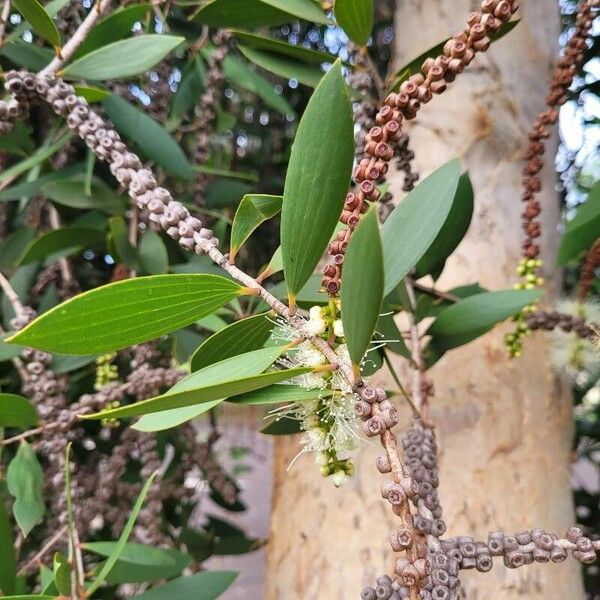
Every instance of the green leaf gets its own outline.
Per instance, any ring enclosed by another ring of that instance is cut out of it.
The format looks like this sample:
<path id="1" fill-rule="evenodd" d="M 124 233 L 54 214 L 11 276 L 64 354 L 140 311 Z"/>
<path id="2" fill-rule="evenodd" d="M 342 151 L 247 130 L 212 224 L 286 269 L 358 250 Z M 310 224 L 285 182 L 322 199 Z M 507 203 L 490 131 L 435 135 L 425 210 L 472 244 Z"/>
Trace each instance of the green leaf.
<path id="1" fill-rule="evenodd" d="M 6 479 L 8 491 L 15 499 L 13 506 L 13 514 L 24 536 L 28 535 L 35 525 L 41 521 L 45 511 L 43 499 L 43 488 L 44 482 L 42 469 L 32 448 L 27 442 L 22 441 L 15 456 L 8 466 Z"/>
<path id="2" fill-rule="evenodd" d="M 70 567 L 66 558 L 61 552 L 55 552 L 53 559 L 53 567 L 54 583 L 59 594 L 66 596 L 70 595 L 71 588 L 71 584 L 70 580 L 71 576 Z"/>
<path id="3" fill-rule="evenodd" d="M 81 174 L 82 168 L 81 164 L 76 164 L 69 167 L 40 176 L 35 179 L 30 181 L 26 179 L 21 182 L 7 188 L 0 192 L 0 201 L 19 200 L 22 198 L 30 198 L 38 193 L 42 185 L 54 181 L 61 179 L 67 179 L 77 174 Z"/>
<path id="4" fill-rule="evenodd" d="M 443 226 L 450 211 L 456 192 L 460 175 L 460 162 L 456 159 L 443 165 L 412 190 L 393 211 L 382 227 L 382 237 L 384 256 L 385 282 L 385 296 L 390 293 L 419 261 L 436 238 Z"/>
<path id="5" fill-rule="evenodd" d="M 15 358 L 20 355 L 24 348 L 20 346 L 8 344 L 3 340 L 11 334 L 0 334 L 0 363 Z"/>
<path id="6" fill-rule="evenodd" d="M 294 16 L 307 21 L 320 24 L 331 24 L 329 20 L 323 12 L 317 7 L 316 3 L 311 0 L 262 0 L 262 2 L 271 6 L 285 11 Z"/>
<path id="7" fill-rule="evenodd" d="M 135 271 L 139 270 L 140 266 L 137 248 L 130 243 L 129 236 L 128 226 L 122 217 L 118 216 L 110 219 L 109 236 L 109 247 L 111 254 L 116 254 L 115 258 L 119 262 L 123 263 Z"/>
<path id="8" fill-rule="evenodd" d="M 588 197 L 585 202 L 578 207 L 575 217 L 566 224 L 565 230 L 561 238 L 557 259 L 557 265 L 563 266 L 582 252 L 590 247 L 600 235 L 600 183 L 597 183 L 590 191 Z"/>
<path id="9" fill-rule="evenodd" d="M 159 579 L 168 579 L 180 575 L 184 569 L 188 566 L 191 561 L 189 556 L 172 549 L 160 550 L 173 559 L 173 565 L 154 566 L 137 564 L 121 560 L 117 561 L 105 580 L 111 585 L 125 583 L 139 583 L 155 581 Z"/>
<path id="10" fill-rule="evenodd" d="M 149 477 L 141 491 L 131 512 L 127 522 L 111 554 L 92 583 L 87 587 L 87 597 L 92 597 L 94 592 L 99 588 L 118 560 L 125 548 L 128 539 L 132 531 L 149 489 L 156 475 L 156 472 Z"/>
<path id="11" fill-rule="evenodd" d="M 231 380 L 259 374 L 272 365 L 286 347 L 269 347 L 233 355 L 220 355 L 218 362 L 206 366 L 180 381 L 168 391 L 165 395 L 193 390 L 200 385 L 216 385 Z M 211 401 L 146 415 L 134 424 L 133 428 L 140 431 L 159 431 L 172 428 L 197 417 L 224 401 L 224 395 Z"/>
<path id="12" fill-rule="evenodd" d="M 378 322 L 383 297 L 384 281 L 383 252 L 377 216 L 377 206 L 373 205 L 360 221 L 349 243 L 344 264 L 344 275 L 341 288 L 341 308 L 344 331 L 350 357 L 354 366 L 358 367 L 371 341 Z"/>
<path id="13" fill-rule="evenodd" d="M 236 211 L 232 226 L 230 248 L 230 260 L 233 262 L 240 248 L 247 240 L 260 224 L 273 217 L 281 210 L 282 200 L 281 196 L 249 194 L 243 197 Z"/>
<path id="14" fill-rule="evenodd" d="M 239 45 L 239 49 L 244 56 L 250 61 L 260 67 L 270 72 L 287 79 L 294 79 L 310 87 L 316 87 L 322 78 L 324 74 L 318 66 L 309 64 L 287 56 L 269 52 L 261 51 L 243 45 Z"/>
<path id="15" fill-rule="evenodd" d="M 174 577 L 180 574 L 191 562 L 190 556 L 173 549 L 164 549 L 136 543 L 127 543 L 122 552 L 119 559 L 106 577 L 106 581 L 110 584 L 131 583 L 139 583 Z M 85 550 L 107 557 L 114 552 L 117 542 L 90 542 L 82 545 Z"/>
<path id="16" fill-rule="evenodd" d="M 277 417 L 259 432 L 268 435 L 293 435 L 302 432 L 301 424 L 299 420 L 288 417 Z"/>
<path id="17" fill-rule="evenodd" d="M 294 115 L 295 111 L 284 96 L 276 93 L 273 84 L 243 62 L 231 56 L 227 56 L 224 61 L 223 65 L 224 75 L 229 82 L 253 93 L 260 97 L 265 103 L 268 106 L 279 112 L 283 115 Z"/>
<path id="18" fill-rule="evenodd" d="M 392 85 L 389 91 L 397 91 L 402 82 L 407 80 L 413 75 L 420 72 L 421 67 L 424 61 L 428 58 L 434 58 L 442 54 L 444 46 L 450 37 L 441 42 L 421 54 L 399 69 L 398 70 Z M 516 27 L 521 20 L 517 18 L 502 25 L 499 31 L 489 36 L 492 41 L 496 41 L 502 38 Z"/>
<path id="19" fill-rule="evenodd" d="M 420 278 L 429 273 L 439 272 L 443 267 L 448 257 L 453 253 L 464 237 L 470 225 L 473 213 L 474 201 L 473 188 L 468 173 L 461 175 L 451 208 L 447 218 L 438 234 L 416 266 L 416 279 Z"/>
<path id="20" fill-rule="evenodd" d="M 56 375 L 64 374 L 78 369 L 94 362 L 97 355 L 74 355 L 54 354 L 52 358 L 51 369 Z"/>
<path id="21" fill-rule="evenodd" d="M 373 27 L 374 11 L 373 0 L 335 0 L 334 8 L 336 20 L 351 40 L 361 46 L 366 46 Z"/>
<path id="22" fill-rule="evenodd" d="M 204 66 L 199 55 L 195 55 L 190 61 L 183 70 L 182 77 L 172 100 L 171 113 L 171 118 L 178 118 L 194 108 L 198 102 L 204 88 L 204 82 L 206 75 Z"/>
<path id="23" fill-rule="evenodd" d="M 139 260 L 145 272 L 149 274 L 164 274 L 168 272 L 169 268 L 169 262 L 167 249 L 160 235 L 153 230 L 147 229 L 141 236 L 138 252 L 139 254 Z"/>
<path id="24" fill-rule="evenodd" d="M 138 21 L 142 20 L 152 9 L 151 4 L 145 3 L 122 7 L 103 19 L 92 29 L 74 55 L 75 60 L 76 59 L 112 42 L 116 42 L 127 36 L 131 33 L 133 25 Z"/>
<path id="25" fill-rule="evenodd" d="M 209 384 L 177 392 L 170 391 L 163 395 L 122 407 L 108 410 L 95 414 L 82 416 L 83 419 L 99 419 L 112 418 L 119 419 L 127 417 L 138 416 L 205 403 L 248 392 L 293 378 L 309 372 L 310 368 L 299 367 L 284 370 L 274 371 L 258 375 L 233 379 L 215 384 Z"/>
<path id="26" fill-rule="evenodd" d="M 312 275 L 297 295 L 296 301 L 300 306 L 309 307 L 318 304 L 323 305 L 328 303 L 328 296 L 322 292 L 321 275 L 317 273 Z M 271 288 L 271 292 L 278 298 L 285 299 L 288 294 L 286 282 L 282 281 Z"/>
<path id="27" fill-rule="evenodd" d="M 37 0 L 12 0 L 12 6 L 17 9 L 38 35 L 46 40 L 58 50 L 61 45 L 61 41 L 60 34 L 54 22 L 51 17 Z"/>
<path id="28" fill-rule="evenodd" d="M 480 293 L 468 297 L 442 310 L 428 330 L 426 334 L 433 336 L 436 349 L 443 351 L 468 343 L 492 328 L 496 324 L 518 313 L 521 309 L 539 298 L 543 292 L 536 290 L 505 290 L 501 291 Z"/>
<path id="29" fill-rule="evenodd" d="M 190 369 L 194 372 L 221 361 L 262 348 L 268 339 L 275 324 L 271 313 L 263 313 L 239 320 L 220 330 L 205 340 L 197 349 L 191 358 Z"/>
<path id="30" fill-rule="evenodd" d="M 61 74 L 68 79 L 84 79 L 98 81 L 133 77 L 150 69 L 160 61 L 186 39 L 182 37 L 162 34 L 146 34 L 108 44 L 83 56 L 64 68 Z"/>
<path id="31" fill-rule="evenodd" d="M 74 252 L 83 248 L 95 247 L 104 243 L 104 236 L 98 231 L 93 229 L 76 227 L 65 227 L 44 234 L 32 241 L 27 247 L 23 256 L 19 262 L 21 264 L 26 264 L 45 259 L 47 256 L 57 252 L 64 252 L 68 250 Z"/>
<path id="32" fill-rule="evenodd" d="M 225 571 L 205 571 L 189 576 L 180 577 L 161 586 L 154 588 L 134 597 L 140 600 L 189 600 L 192 598 L 199 600 L 213 600 L 219 597 L 233 582 L 237 576 L 237 572 Z"/>
<path id="33" fill-rule="evenodd" d="M 342 75 L 340 62 L 336 62 L 323 78 L 309 101 L 301 121 L 293 144 L 285 183 L 281 221 L 281 240 L 285 277 L 292 302 L 307 281 L 321 257 L 341 213 L 350 178 L 354 151 L 352 111 L 346 85 Z"/>
<path id="34" fill-rule="evenodd" d="M 55 142 L 47 145 L 40 146 L 36 152 L 26 159 L 4 170 L 0 174 L 0 182 L 11 179 L 21 174 L 42 163 L 57 152 L 74 137 L 74 133 L 69 131 L 62 136 Z"/>
<path id="35" fill-rule="evenodd" d="M 124 214 L 126 207 L 125 197 L 120 196 L 102 180 L 96 177 L 92 177 L 92 195 L 86 195 L 84 186 L 85 174 L 80 174 L 67 179 L 61 179 L 44 184 L 41 189 L 42 193 L 56 203 L 62 205 L 80 209 L 97 209 L 109 214 Z"/>
<path id="36" fill-rule="evenodd" d="M 13 335 L 10 341 L 27 346 L 65 354 L 87 354 L 113 351 L 156 338 L 186 326 L 210 314 L 240 294 L 244 289 L 232 281 L 221 276 L 205 274 L 186 275 L 163 275 L 143 277 L 116 282 L 83 293 L 63 303 L 40 316 L 25 328 Z"/>
<path id="37" fill-rule="evenodd" d="M 229 401 L 237 405 L 257 405 L 296 402 L 308 401 L 316 399 L 332 394 L 326 390 L 316 389 L 307 389 L 298 385 L 290 384 L 277 384 L 230 398 Z"/>
<path id="38" fill-rule="evenodd" d="M 155 161 L 166 170 L 178 177 L 191 180 L 194 176 L 193 168 L 176 140 L 171 136 L 163 126 L 125 100 L 113 94 L 103 102 L 104 107 L 119 133 L 133 141 L 143 155 Z"/>
<path id="39" fill-rule="evenodd" d="M 242 27 L 246 29 L 252 29 L 260 27 L 278 25 L 293 21 L 294 16 L 318 23 L 326 24 L 328 21 L 323 13 L 309 0 L 214 0 L 203 5 L 193 16 L 195 21 L 214 27 Z"/>
<path id="40" fill-rule="evenodd" d="M 43 47 L 39 47 L 31 43 L 17 39 L 0 47 L 0 55 L 4 56 L 17 65 L 34 71 L 38 71 L 44 68 L 53 58 L 55 54 L 50 49 Z"/>
<path id="41" fill-rule="evenodd" d="M 75 95 L 83 97 L 88 103 L 95 103 L 100 102 L 104 100 L 110 96 L 110 91 L 94 86 L 74 85 Z"/>
<path id="42" fill-rule="evenodd" d="M 35 230 L 25 227 L 14 230 L 7 238 L 4 244 L 0 249 L 0 268 L 10 270 L 17 266 L 27 247 L 31 242 L 35 235 Z"/>
<path id="43" fill-rule="evenodd" d="M 330 53 L 318 50 L 310 49 L 300 45 L 290 44 L 281 40 L 263 36 L 239 30 L 234 30 L 233 32 L 236 38 L 241 41 L 244 46 L 257 50 L 289 57 L 305 63 L 319 65 L 325 63 L 334 63 L 337 57 Z"/>
<path id="44" fill-rule="evenodd" d="M 14 545 L 14 538 L 11 524 L 3 496 L 0 493 L 0 556 L 2 556 L 0 563 L 0 589 L 4 595 L 8 595 L 13 594 L 16 590 L 16 561 Z"/>
<path id="45" fill-rule="evenodd" d="M 19 395 L 8 393 L 0 393 L 0 427 L 16 427 L 24 429 L 28 427 L 36 425 L 38 421 L 38 417 L 35 409 L 31 404 L 28 399 Z"/>

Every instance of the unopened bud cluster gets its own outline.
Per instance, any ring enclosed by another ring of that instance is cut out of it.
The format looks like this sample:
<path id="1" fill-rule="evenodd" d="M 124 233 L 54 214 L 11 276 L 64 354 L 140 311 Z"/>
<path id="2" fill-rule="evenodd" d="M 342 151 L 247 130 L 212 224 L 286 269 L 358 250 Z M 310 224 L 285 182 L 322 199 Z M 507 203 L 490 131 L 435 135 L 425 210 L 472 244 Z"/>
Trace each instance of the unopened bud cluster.
<path id="1" fill-rule="evenodd" d="M 519 358 L 522 354 L 524 338 L 532 332 L 527 323 L 527 317 L 537 309 L 537 302 L 533 302 L 522 309 L 513 318 L 515 325 L 514 330 L 505 336 L 505 347 L 510 358 Z M 520 281 L 514 285 L 514 289 L 521 290 L 531 290 L 544 284 L 543 278 L 539 276 L 539 270 L 543 264 L 541 259 L 537 258 L 522 258 L 517 266 L 516 273 L 519 277 Z"/>
<path id="2" fill-rule="evenodd" d="M 489 35 L 498 31 L 512 16 L 518 8 L 518 0 L 483 0 L 480 12 L 471 12 L 465 30 L 454 36 L 445 44 L 442 55 L 425 60 L 420 71 L 402 83 L 398 93 L 390 93 L 375 118 L 376 126 L 370 130 L 365 139 L 365 156 L 354 169 L 353 177 L 359 187 L 356 193 L 351 192 L 347 195 L 340 221 L 348 227 L 340 231 L 328 248 L 330 259 L 323 271 L 322 285 L 330 295 L 337 295 L 341 286 L 341 273 L 348 242 L 362 215 L 367 210 L 369 202 L 378 201 L 380 194 L 377 184 L 383 181 L 395 152 L 394 148 L 402 139 L 402 121 L 415 118 L 420 107 L 431 100 L 433 95 L 442 93 L 446 88 L 472 61 L 476 53 L 486 51 L 490 44 Z"/>
<path id="3" fill-rule="evenodd" d="M 174 200 L 167 189 L 159 186 L 152 172 L 144 168 L 138 156 L 128 150 L 115 129 L 99 115 L 89 108 L 85 99 L 76 95 L 73 87 L 54 75 L 37 76 L 21 71 L 11 71 L 6 74 L 6 89 L 16 97 L 19 103 L 28 103 L 39 99 L 48 103 L 57 114 L 65 118 L 69 127 L 75 131 L 100 160 L 108 162 L 112 173 L 120 183 L 127 188 L 130 196 L 137 204 L 140 209 L 148 211 L 150 220 L 158 224 L 186 250 L 202 254 L 207 253 L 218 244 L 211 230 L 204 228 L 200 220 L 190 215 L 189 211 L 180 203 Z"/>

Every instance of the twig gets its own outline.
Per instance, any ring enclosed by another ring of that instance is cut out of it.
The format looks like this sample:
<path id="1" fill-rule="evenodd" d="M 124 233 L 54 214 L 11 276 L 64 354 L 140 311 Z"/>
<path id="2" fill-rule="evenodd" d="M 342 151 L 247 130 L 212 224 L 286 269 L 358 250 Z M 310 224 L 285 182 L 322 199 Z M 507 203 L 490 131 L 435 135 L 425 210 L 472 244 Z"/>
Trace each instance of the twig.
<path id="1" fill-rule="evenodd" d="M 61 257 L 59 262 L 63 283 L 67 286 L 73 282 L 74 278 L 68 259 L 65 257 Z M 54 205 L 48 202 L 48 211 L 50 224 L 53 230 L 57 230 L 61 228 L 61 223 L 59 214 Z"/>
<path id="2" fill-rule="evenodd" d="M 457 302 L 461 300 L 459 297 L 449 292 L 442 291 L 435 288 L 429 287 L 414 281 L 411 279 L 411 284 L 413 288 L 428 295 L 442 299 L 451 302 Z"/>
<path id="3" fill-rule="evenodd" d="M 420 418 L 420 413 L 410 397 L 406 391 L 399 378 L 388 355 L 384 349 L 383 355 L 384 361 L 386 364 L 391 375 L 399 389 L 402 395 L 405 399 L 409 405 L 415 417 Z"/>
<path id="4" fill-rule="evenodd" d="M 377 67 L 371 58 L 369 54 L 368 49 L 365 47 L 361 49 L 361 55 L 362 55 L 366 65 L 368 66 L 369 72 L 374 84 L 377 91 L 379 103 L 383 101 L 386 95 L 386 88 L 385 84 L 378 71 Z"/>
<path id="5" fill-rule="evenodd" d="M 55 544 L 65 533 L 67 529 L 67 526 L 64 526 L 56 532 L 40 550 L 40 551 L 33 556 L 23 567 L 21 567 L 17 574 L 20 576 L 25 574 L 33 567 L 37 567 L 40 562 L 42 558 L 46 553 L 52 549 Z"/>
<path id="6" fill-rule="evenodd" d="M 12 287 L 8 279 L 0 272 L 0 287 L 8 299 L 15 312 L 18 316 L 22 315 L 23 311 L 23 305 L 18 295 Z"/>
<path id="7" fill-rule="evenodd" d="M 17 442 L 22 441 L 28 438 L 41 433 L 48 430 L 56 428 L 60 425 L 57 421 L 54 423 L 49 423 L 27 431 L 9 438 L 4 439 L 0 443 L 1 446 L 7 446 Z"/>
<path id="8" fill-rule="evenodd" d="M 10 13 L 11 4 L 11 0 L 5 0 L 0 17 L 0 47 L 4 43 L 4 39 L 8 20 Z"/>
<path id="9" fill-rule="evenodd" d="M 40 71 L 39 75 L 47 75 L 55 72 L 61 68 L 75 53 L 84 41 L 95 24 L 108 8 L 112 0 L 99 0 L 94 8 L 91 9 L 88 14 L 74 34 L 62 48 L 60 55 L 55 57 L 44 69 Z"/>

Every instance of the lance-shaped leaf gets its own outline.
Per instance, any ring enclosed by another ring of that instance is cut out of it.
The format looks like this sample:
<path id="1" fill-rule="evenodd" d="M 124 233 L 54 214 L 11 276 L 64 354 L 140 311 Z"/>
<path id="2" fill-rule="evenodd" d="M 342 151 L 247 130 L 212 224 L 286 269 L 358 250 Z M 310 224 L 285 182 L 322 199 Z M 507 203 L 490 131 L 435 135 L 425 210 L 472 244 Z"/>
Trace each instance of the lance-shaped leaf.
<path id="1" fill-rule="evenodd" d="M 277 417 L 261 430 L 260 432 L 267 435 L 293 435 L 302 432 L 301 422 L 295 418 L 285 417 Z"/>
<path id="2" fill-rule="evenodd" d="M 493 292 L 485 292 L 470 296 L 442 310 L 426 333 L 432 336 L 435 347 L 438 351 L 444 351 L 467 343 L 478 337 L 500 322 L 514 315 L 541 296 L 541 290 L 504 290 Z"/>
<path id="3" fill-rule="evenodd" d="M 164 242 L 160 235 L 151 229 L 147 229 L 141 236 L 138 252 L 139 254 L 139 260 L 145 272 L 149 274 L 163 274 L 168 272 L 169 268 L 169 263 L 168 252 Z"/>
<path id="4" fill-rule="evenodd" d="M 40 3 L 36 0 L 12 0 L 12 4 L 30 25 L 35 32 L 54 46 L 57 50 L 60 49 L 61 43 L 60 34 L 52 18 Z"/>
<path id="5" fill-rule="evenodd" d="M 2 556 L 0 563 L 0 591 L 7 596 L 14 593 L 16 585 L 16 558 L 15 554 L 13 530 L 6 507 L 5 498 L 0 493 L 0 556 Z"/>
<path id="6" fill-rule="evenodd" d="M 32 241 L 27 247 L 19 263 L 26 264 L 44 259 L 49 255 L 54 253 L 61 252 L 63 256 L 67 253 L 71 253 L 86 247 L 95 247 L 104 243 L 104 235 L 97 230 L 89 228 L 79 227 L 66 227 L 61 229 L 53 230 L 44 234 Z"/>
<path id="7" fill-rule="evenodd" d="M 241 44 L 239 48 L 243 55 L 250 61 L 260 67 L 268 71 L 286 79 L 295 79 L 305 85 L 312 87 L 316 87 L 323 76 L 323 72 L 318 65 L 307 63 L 290 57 L 275 53 L 258 50 Z"/>
<path id="8" fill-rule="evenodd" d="M 95 414 L 82 416 L 83 419 L 118 419 L 135 416 L 139 416 L 221 399 L 225 397 L 233 396 L 285 381 L 311 371 L 311 368 L 298 367 L 289 369 L 274 371 L 254 376 L 239 378 L 210 385 L 200 386 L 194 389 L 185 390 L 180 392 L 171 392 L 154 398 L 118 408 L 104 411 Z"/>
<path id="9" fill-rule="evenodd" d="M 237 405 L 265 405 L 279 403 L 299 402 L 313 400 L 331 395 L 331 391 L 319 389 L 307 389 L 301 386 L 292 384 L 277 384 L 230 398 L 230 401 Z"/>
<path id="10" fill-rule="evenodd" d="M 165 128 L 156 121 L 125 100 L 113 94 L 102 103 L 116 128 L 122 135 L 134 141 L 140 153 L 155 161 L 166 170 L 180 178 L 191 179 L 195 176 L 192 167 L 177 141 L 169 134 Z"/>
<path id="11" fill-rule="evenodd" d="M 384 256 L 385 284 L 385 296 L 391 292 L 418 262 L 438 235 L 447 218 L 455 196 L 460 175 L 459 160 L 452 160 L 434 172 L 409 193 L 393 211 L 382 227 L 382 237 Z"/>
<path id="12" fill-rule="evenodd" d="M 469 227 L 472 218 L 474 205 L 473 188 L 468 173 L 464 173 L 460 178 L 449 214 L 444 224 L 436 237 L 416 266 L 416 279 L 430 273 L 434 274 L 442 269 L 446 260 L 461 242 Z"/>
<path id="13" fill-rule="evenodd" d="M 191 371 L 194 372 L 221 361 L 233 357 L 262 348 L 268 339 L 275 324 L 271 313 L 263 313 L 242 319 L 220 330 L 205 340 L 197 349 L 191 359 Z"/>
<path id="14" fill-rule="evenodd" d="M 562 267 L 570 260 L 574 258 L 580 253 L 589 248 L 600 235 L 600 183 L 597 183 L 590 191 L 587 200 L 581 205 L 577 209 L 576 215 L 572 220 L 567 222 L 564 233 L 561 238 L 557 259 L 557 264 Z"/>
<path id="15" fill-rule="evenodd" d="M 123 530 L 109 557 L 92 583 L 87 588 L 87 596 L 92 597 L 94 593 L 102 584 L 120 557 L 125 548 L 138 516 L 141 510 L 149 489 L 157 473 L 153 473 L 145 483 L 133 507 Z"/>
<path id="16" fill-rule="evenodd" d="M 27 442 L 23 441 L 20 446 L 15 456 L 8 466 L 6 479 L 8 491 L 15 499 L 13 506 L 13 514 L 24 536 L 28 535 L 35 525 L 41 521 L 45 511 L 43 499 L 43 485 L 44 481 L 42 469 L 32 448 Z"/>
<path id="17" fill-rule="evenodd" d="M 242 27 L 246 29 L 277 25 L 292 21 L 294 17 L 324 24 L 329 22 L 324 15 L 311 0 L 213 0 L 212 2 L 204 3 L 192 18 L 197 21 L 215 27 Z"/>
<path id="18" fill-rule="evenodd" d="M 165 394 L 173 394 L 194 389 L 200 386 L 215 385 L 232 380 L 260 374 L 273 364 L 286 348 L 285 346 L 265 348 L 229 356 L 213 364 L 209 364 L 180 381 Z M 215 400 L 201 403 L 145 415 L 134 424 L 133 428 L 139 431 L 160 431 L 172 428 L 197 417 L 203 414 L 224 401 L 224 397 L 220 396 Z"/>
<path id="19" fill-rule="evenodd" d="M 238 251 L 258 226 L 275 215 L 281 210 L 282 200 L 281 196 L 249 194 L 243 197 L 235 214 L 232 226 L 230 248 L 230 260 L 234 261 Z"/>
<path id="20" fill-rule="evenodd" d="M 207 571 L 188 576 L 180 577 L 165 584 L 151 589 L 139 595 L 135 596 L 138 600 L 188 600 L 192 598 L 200 600 L 214 600 L 220 596 L 233 582 L 237 576 L 237 572 L 227 571 Z"/>
<path id="21" fill-rule="evenodd" d="M 135 278 L 106 285 L 81 294 L 65 302 L 45 313 L 10 338 L 10 342 L 64 354 L 88 354 L 113 351 L 156 338 L 186 326 L 211 314 L 234 298 L 244 293 L 245 289 L 234 282 L 218 275 L 202 274 L 184 275 L 163 275 Z"/>
<path id="22" fill-rule="evenodd" d="M 168 54 L 186 39 L 182 37 L 162 34 L 146 34 L 108 44 L 81 57 L 63 69 L 62 74 L 66 79 L 83 79 L 99 81 L 120 78 L 127 78 L 143 73 L 158 63 Z"/>
<path id="23" fill-rule="evenodd" d="M 351 40 L 361 46 L 366 46 L 373 27 L 374 11 L 373 0 L 335 0 L 335 5 L 334 7 L 336 20 Z"/>
<path id="24" fill-rule="evenodd" d="M 384 282 L 383 253 L 377 216 L 377 208 L 374 204 L 365 215 L 357 227 L 349 243 L 344 264 L 344 273 L 341 290 L 341 305 L 342 319 L 348 350 L 353 364 L 357 369 L 370 343 L 377 325 L 383 297 Z"/>
<path id="25" fill-rule="evenodd" d="M 314 64 L 333 63 L 337 57 L 330 53 L 318 50 L 309 49 L 300 45 L 290 44 L 281 40 L 263 36 L 235 29 L 234 33 L 235 37 L 242 42 L 244 46 L 285 56 L 299 60 L 306 63 Z"/>
<path id="26" fill-rule="evenodd" d="M 281 222 L 281 242 L 285 277 L 292 303 L 312 273 L 325 249 L 341 212 L 350 177 L 354 152 L 352 110 L 349 97 L 338 60 L 323 78 L 312 96 L 302 118 L 293 144 L 285 182 Z"/>
<path id="27" fill-rule="evenodd" d="M 110 214 L 124 214 L 126 206 L 124 197 L 120 196 L 101 179 L 93 177 L 91 181 L 91 195 L 86 194 L 85 187 L 85 175 L 82 174 L 67 178 L 63 178 L 45 183 L 41 188 L 42 192 L 57 204 L 80 209 L 97 209 Z"/>
<path id="28" fill-rule="evenodd" d="M 0 393 L 0 427 L 11 427 L 26 428 L 35 425 L 38 421 L 38 417 L 35 409 L 28 399 L 19 395 L 7 393 Z"/>
<path id="29" fill-rule="evenodd" d="M 152 12 L 152 7 L 150 3 L 143 3 L 119 8 L 114 12 L 103 19 L 92 29 L 74 55 L 75 59 L 112 42 L 115 42 L 130 35 L 133 26 L 137 21 L 141 21 L 147 13 Z"/>

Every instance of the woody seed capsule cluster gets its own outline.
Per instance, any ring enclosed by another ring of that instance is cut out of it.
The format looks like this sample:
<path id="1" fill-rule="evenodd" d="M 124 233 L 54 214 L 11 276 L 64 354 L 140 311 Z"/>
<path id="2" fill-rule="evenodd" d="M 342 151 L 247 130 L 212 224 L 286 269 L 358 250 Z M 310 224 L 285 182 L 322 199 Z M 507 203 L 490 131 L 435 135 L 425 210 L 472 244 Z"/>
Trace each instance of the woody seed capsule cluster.
<path id="1" fill-rule="evenodd" d="M 409 470 L 411 476 L 418 486 L 418 493 L 412 499 L 413 504 L 419 508 L 419 514 L 413 518 L 415 528 L 424 534 L 440 538 L 446 531 L 446 525 L 442 518 L 442 508 L 440 504 L 437 489 L 439 485 L 437 462 L 437 446 L 434 430 L 419 423 L 415 423 L 404 435 L 402 441 L 406 459 L 405 463 Z"/>
<path id="2" fill-rule="evenodd" d="M 395 153 L 394 146 L 402 141 L 402 121 L 415 118 L 420 107 L 431 100 L 434 94 L 440 94 L 472 61 L 476 53 L 486 51 L 490 44 L 489 34 L 497 32 L 504 23 L 508 22 L 518 7 L 518 0 L 483 0 L 480 12 L 472 12 L 469 16 L 465 30 L 454 36 L 445 44 L 443 53 L 435 58 L 428 58 L 421 67 L 421 73 L 416 73 L 400 85 L 399 93 L 390 93 L 375 118 L 376 124 L 368 133 L 365 140 L 365 156 L 354 169 L 353 178 L 359 186 L 357 192 L 348 193 L 340 220 L 348 228 L 340 231 L 328 248 L 330 259 L 323 271 L 322 285 L 332 297 L 340 291 L 342 269 L 348 242 L 362 215 L 367 210 L 369 202 L 378 201 L 380 194 L 376 185 L 384 180 L 389 164 Z"/>
<path id="3" fill-rule="evenodd" d="M 600 237 L 591 247 L 588 251 L 581 269 L 580 281 L 578 295 L 579 301 L 584 301 L 591 289 L 595 276 L 596 271 L 600 265 Z"/>
<path id="4" fill-rule="evenodd" d="M 84 98 L 77 97 L 72 86 L 52 75 L 36 76 L 26 72 L 11 71 L 6 74 L 6 89 L 14 95 L 20 103 L 25 104 L 39 98 L 52 106 L 54 112 L 66 118 L 68 126 L 76 131 L 98 158 L 109 163 L 111 172 L 121 184 L 127 188 L 130 196 L 141 210 L 147 210 L 151 221 L 158 224 L 186 250 L 202 254 L 206 253 L 218 243 L 211 230 L 204 228 L 200 220 L 192 216 L 182 204 L 174 200 L 167 189 L 159 186 L 152 172 L 144 168 L 138 156 L 129 151 L 114 128 L 99 115 L 89 108 Z"/>
<path id="5" fill-rule="evenodd" d="M 580 338 L 592 341 L 596 340 L 599 336 L 600 326 L 595 323 L 587 323 L 584 318 L 556 311 L 535 311 L 527 316 L 527 324 L 531 330 L 544 329 L 542 330 L 551 331 L 558 327 L 567 333 L 572 332 L 576 333 Z"/>
<path id="6" fill-rule="evenodd" d="M 529 143 L 525 156 L 527 163 L 523 170 L 523 190 L 522 199 L 525 205 L 522 215 L 522 225 L 525 235 L 522 247 L 522 256 L 527 259 L 533 259 L 539 256 L 541 250 L 537 241 L 542 231 L 538 219 L 542 207 L 536 197 L 541 190 L 542 184 L 539 174 L 543 166 L 543 155 L 545 151 L 545 140 L 550 137 L 549 127 L 558 121 L 558 109 L 566 100 L 566 94 L 584 58 L 587 47 L 586 41 L 594 19 L 593 10 L 600 5 L 600 0 L 584 0 L 579 6 L 574 32 L 567 44 L 563 55 L 559 60 L 551 81 L 549 94 L 546 99 L 547 108 L 538 115 L 529 134 Z"/>
<path id="7" fill-rule="evenodd" d="M 222 89 L 224 80 L 223 67 L 223 62 L 228 53 L 229 47 L 228 43 L 231 37 L 231 33 L 219 30 L 214 36 L 213 41 L 216 47 L 208 59 L 208 70 L 205 84 L 206 88 L 200 99 L 199 105 L 200 111 L 197 120 L 196 144 L 194 154 L 195 164 L 202 165 L 208 161 L 210 154 L 210 142 L 216 117 L 216 108 Z M 194 198 L 197 205 L 202 206 L 204 202 L 204 194 L 208 178 L 205 173 L 199 173 L 196 179 Z"/>

